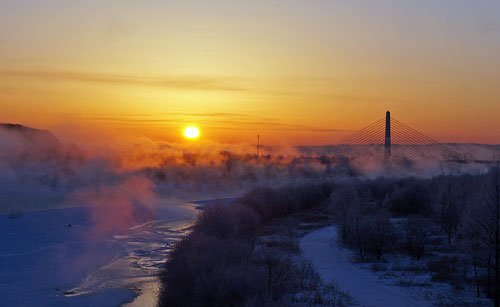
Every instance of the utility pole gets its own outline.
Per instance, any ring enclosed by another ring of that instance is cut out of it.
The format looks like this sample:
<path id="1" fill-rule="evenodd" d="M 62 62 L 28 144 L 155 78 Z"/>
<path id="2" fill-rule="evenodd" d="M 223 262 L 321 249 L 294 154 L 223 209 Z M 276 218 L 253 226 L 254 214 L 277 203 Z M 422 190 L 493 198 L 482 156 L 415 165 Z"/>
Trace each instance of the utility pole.
<path id="1" fill-rule="evenodd" d="M 257 153 L 257 160 L 259 159 L 260 139 L 260 135 L 257 135 L 257 147 L 256 145 Z"/>

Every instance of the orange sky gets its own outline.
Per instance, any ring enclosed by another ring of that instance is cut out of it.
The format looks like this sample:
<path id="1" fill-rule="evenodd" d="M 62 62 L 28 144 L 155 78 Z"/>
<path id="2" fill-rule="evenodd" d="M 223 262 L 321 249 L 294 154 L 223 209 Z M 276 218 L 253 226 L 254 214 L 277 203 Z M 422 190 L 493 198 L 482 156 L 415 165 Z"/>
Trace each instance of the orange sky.
<path id="1" fill-rule="evenodd" d="M 14 122 L 51 130 L 60 138 L 93 141 L 100 139 L 146 136 L 156 140 L 179 141 L 183 127 L 189 124 L 199 125 L 204 139 L 220 142 L 250 143 L 258 133 L 266 144 L 324 144 L 332 142 L 383 117 L 389 108 L 395 118 L 440 141 L 500 143 L 500 57 L 500 4 L 494 1 L 482 1 L 480 5 L 469 1 L 419 1 L 415 3 L 387 1 L 270 1 L 263 2 L 215 1 L 77 1 L 7 1 L 0 2 L 0 122 Z"/>

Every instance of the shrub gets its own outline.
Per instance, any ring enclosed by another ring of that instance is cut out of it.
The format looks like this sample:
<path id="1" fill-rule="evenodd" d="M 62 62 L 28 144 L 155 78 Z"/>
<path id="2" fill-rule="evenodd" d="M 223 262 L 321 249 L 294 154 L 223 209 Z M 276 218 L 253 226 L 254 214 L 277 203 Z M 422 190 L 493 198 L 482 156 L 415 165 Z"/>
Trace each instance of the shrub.
<path id="1" fill-rule="evenodd" d="M 421 180 L 412 179 L 398 189 L 394 191 L 389 200 L 390 211 L 399 215 L 413 215 L 417 214 L 426 215 L 430 215 L 432 212 L 429 185 Z"/>
<path id="2" fill-rule="evenodd" d="M 296 263 L 290 258 L 274 252 L 269 252 L 253 255 L 253 247 L 259 226 L 263 222 L 295 212 L 322 204 L 331 192 L 331 185 L 304 184 L 287 186 L 278 189 L 262 188 L 253 189 L 233 204 L 208 206 L 199 216 L 192 233 L 178 243 L 166 265 L 162 278 L 162 289 L 160 293 L 159 305 L 164 306 L 257 306 L 278 304 L 285 296 L 296 289 L 309 288 L 314 287 L 319 281 L 318 275 L 308 266 L 303 263 Z M 296 242 L 283 241 L 287 246 L 296 247 Z"/>
<path id="3" fill-rule="evenodd" d="M 428 245 L 430 241 L 429 227 L 429 223 L 425 219 L 419 218 L 408 218 L 405 223 L 404 228 L 404 248 L 413 259 L 418 260 L 424 255 L 427 250 Z"/>

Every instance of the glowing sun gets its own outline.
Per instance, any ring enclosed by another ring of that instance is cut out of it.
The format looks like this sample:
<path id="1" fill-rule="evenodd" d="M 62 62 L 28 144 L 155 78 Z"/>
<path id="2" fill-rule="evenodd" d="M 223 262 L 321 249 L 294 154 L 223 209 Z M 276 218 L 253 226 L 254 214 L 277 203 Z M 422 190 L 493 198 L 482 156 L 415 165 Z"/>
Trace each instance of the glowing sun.
<path id="1" fill-rule="evenodd" d="M 190 126 L 186 128 L 185 128 L 183 132 L 184 137 L 188 139 L 196 139 L 198 138 L 200 134 L 200 130 L 196 127 L 194 126 Z"/>

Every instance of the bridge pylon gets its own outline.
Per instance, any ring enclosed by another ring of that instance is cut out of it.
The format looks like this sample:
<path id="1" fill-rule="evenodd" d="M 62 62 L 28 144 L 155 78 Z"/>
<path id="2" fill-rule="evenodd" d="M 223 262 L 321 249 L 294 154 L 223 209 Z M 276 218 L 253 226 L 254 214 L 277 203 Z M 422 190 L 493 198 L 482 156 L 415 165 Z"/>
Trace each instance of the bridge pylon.
<path id="1" fill-rule="evenodd" d="M 446 161 L 454 161 L 462 155 L 448 144 L 443 144 L 423 134 L 412 128 L 395 118 L 391 116 L 391 112 L 387 110 L 385 118 L 383 117 L 364 128 L 342 139 L 335 144 L 326 146 L 318 152 L 318 156 L 327 155 L 337 158 L 358 159 L 374 159 L 389 164 L 421 160 Z"/>
<path id="2" fill-rule="evenodd" d="M 391 118 L 390 111 L 386 111 L 385 131 L 385 136 L 384 151 L 384 155 L 385 161 L 389 161 L 391 158 L 392 151 L 391 138 Z"/>

